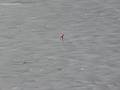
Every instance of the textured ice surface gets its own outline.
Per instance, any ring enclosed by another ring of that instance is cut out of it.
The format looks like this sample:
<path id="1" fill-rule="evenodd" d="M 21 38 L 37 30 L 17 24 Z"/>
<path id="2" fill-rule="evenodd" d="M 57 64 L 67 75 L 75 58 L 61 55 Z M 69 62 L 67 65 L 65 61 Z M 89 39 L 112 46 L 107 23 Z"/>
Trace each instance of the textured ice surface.
<path id="1" fill-rule="evenodd" d="M 0 90 L 120 90 L 120 0 L 0 0 Z M 60 41 L 58 35 L 62 30 L 65 34 L 64 41 Z"/>

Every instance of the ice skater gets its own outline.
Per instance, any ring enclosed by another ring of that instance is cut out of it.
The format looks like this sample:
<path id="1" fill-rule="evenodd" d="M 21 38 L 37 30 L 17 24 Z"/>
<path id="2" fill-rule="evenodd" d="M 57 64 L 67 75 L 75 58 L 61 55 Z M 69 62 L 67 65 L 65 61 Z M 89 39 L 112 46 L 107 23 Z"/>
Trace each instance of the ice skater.
<path id="1" fill-rule="evenodd" d="M 60 32 L 60 40 L 62 40 L 63 42 L 64 38 L 64 33 L 62 32 Z"/>

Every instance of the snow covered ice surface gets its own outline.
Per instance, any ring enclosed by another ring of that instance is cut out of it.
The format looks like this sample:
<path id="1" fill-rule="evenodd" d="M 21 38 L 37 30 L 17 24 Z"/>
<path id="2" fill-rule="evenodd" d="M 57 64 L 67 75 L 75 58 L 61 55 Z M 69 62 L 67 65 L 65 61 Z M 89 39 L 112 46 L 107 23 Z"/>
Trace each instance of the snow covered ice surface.
<path id="1" fill-rule="evenodd" d="M 0 90 L 120 90 L 120 0 L 0 0 Z M 60 41 L 59 36 L 59 32 L 63 31 L 65 35 L 64 37 L 64 41 Z"/>

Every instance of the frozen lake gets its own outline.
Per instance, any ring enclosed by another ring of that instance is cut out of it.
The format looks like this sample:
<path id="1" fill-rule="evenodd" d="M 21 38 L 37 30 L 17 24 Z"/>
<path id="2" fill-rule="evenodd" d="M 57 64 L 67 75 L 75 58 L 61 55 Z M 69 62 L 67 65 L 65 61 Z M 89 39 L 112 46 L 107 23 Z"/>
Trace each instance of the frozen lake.
<path id="1" fill-rule="evenodd" d="M 0 0 L 0 90 L 120 90 L 120 0 Z M 63 31 L 65 35 L 64 41 L 59 41 L 59 32 Z"/>

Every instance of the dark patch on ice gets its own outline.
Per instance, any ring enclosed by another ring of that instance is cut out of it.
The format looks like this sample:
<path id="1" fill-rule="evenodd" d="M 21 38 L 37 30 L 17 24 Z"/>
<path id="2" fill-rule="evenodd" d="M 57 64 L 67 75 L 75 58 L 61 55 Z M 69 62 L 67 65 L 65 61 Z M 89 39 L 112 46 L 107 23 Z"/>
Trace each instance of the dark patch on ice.
<path id="1" fill-rule="evenodd" d="M 20 1 L 13 1 L 9 3 L 17 4 L 15 3 L 20 4 L 33 4 L 38 2 L 32 1 L 24 1 L 18 0 Z"/>

